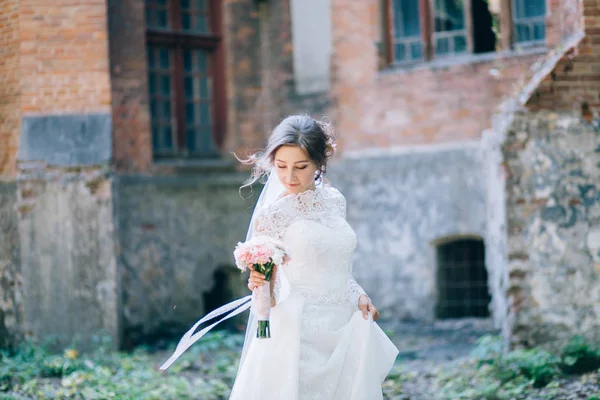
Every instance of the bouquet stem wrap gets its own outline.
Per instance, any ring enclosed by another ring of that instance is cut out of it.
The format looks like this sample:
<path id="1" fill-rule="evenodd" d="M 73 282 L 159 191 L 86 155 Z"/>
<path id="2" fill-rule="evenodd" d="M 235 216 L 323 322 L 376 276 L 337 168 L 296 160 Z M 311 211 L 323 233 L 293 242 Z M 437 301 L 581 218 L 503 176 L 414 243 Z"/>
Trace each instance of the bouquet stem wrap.
<path id="1" fill-rule="evenodd" d="M 265 279 L 267 283 L 254 289 L 252 297 L 252 310 L 257 317 L 257 331 L 256 338 L 270 338 L 270 322 L 269 322 L 271 303 L 271 296 L 270 283 L 274 264 L 271 262 L 264 264 L 255 264 L 253 269 L 265 275 Z"/>
<path id="2" fill-rule="evenodd" d="M 274 267 L 282 264 L 289 259 L 285 250 L 282 242 L 267 236 L 256 236 L 251 239 L 243 243 L 238 243 L 234 251 L 234 256 L 236 264 L 241 271 L 245 271 L 249 268 L 264 275 L 267 282 L 253 289 L 251 310 L 257 319 L 257 338 L 270 338 L 270 326 L 269 321 L 271 305 L 271 280 Z"/>

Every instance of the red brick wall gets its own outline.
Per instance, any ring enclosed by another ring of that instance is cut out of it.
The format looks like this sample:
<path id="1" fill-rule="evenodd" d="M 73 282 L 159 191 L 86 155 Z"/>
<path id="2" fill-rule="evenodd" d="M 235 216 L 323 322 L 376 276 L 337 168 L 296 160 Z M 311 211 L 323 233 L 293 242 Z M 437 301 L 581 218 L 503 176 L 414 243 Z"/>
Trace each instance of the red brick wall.
<path id="1" fill-rule="evenodd" d="M 248 149 L 257 149 L 263 146 L 271 130 L 280 119 L 291 113 L 312 112 L 317 116 L 324 115 L 329 99 L 328 95 L 299 96 L 294 92 L 290 4 L 288 0 L 270 2 L 262 13 L 254 0 L 223 0 L 224 49 L 226 64 L 227 116 L 227 130 L 222 151 L 223 158 L 230 158 L 231 150 L 244 157 Z M 119 172 L 170 173 L 170 169 L 165 167 L 155 168 L 152 159 L 150 123 L 145 43 L 144 0 L 109 0 L 109 20 L 114 150 L 115 166 Z"/>
<path id="2" fill-rule="evenodd" d="M 579 110 L 585 118 L 590 119 L 597 115 L 600 107 L 600 0 L 584 0 L 584 25 L 585 36 L 578 46 L 567 53 L 557 64 L 552 73 L 548 75 L 529 100 L 527 104 L 528 108 L 532 110 L 548 109 L 557 110 Z"/>
<path id="3" fill-rule="evenodd" d="M 228 126 L 228 137 L 226 149 L 244 155 L 248 150 L 263 147 L 274 126 L 287 115 L 298 113 L 310 113 L 319 118 L 326 114 L 329 104 L 329 93 L 299 96 L 295 91 L 293 69 L 293 61 L 292 20 L 290 12 L 290 0 L 271 1 L 261 10 L 254 0 L 225 1 L 225 18 L 228 70 L 229 119 Z"/>
<path id="4" fill-rule="evenodd" d="M 582 8 L 584 1 L 588 3 L 588 0 L 547 0 L 547 5 L 548 9 L 546 23 L 546 42 L 548 47 L 552 48 L 557 46 L 564 40 L 576 33 L 582 30 L 583 26 L 582 15 Z M 593 3 L 595 0 L 591 0 Z"/>
<path id="5" fill-rule="evenodd" d="M 223 5 L 223 19 L 226 61 L 227 99 L 227 125 L 228 129 L 225 140 L 225 150 L 236 151 L 243 155 L 243 149 L 261 146 L 264 137 L 262 133 L 263 119 L 263 102 L 261 94 L 261 68 L 258 11 L 255 3 L 250 0 L 237 1 L 233 0 L 224 0 Z"/>
<path id="6" fill-rule="evenodd" d="M 19 0 L 1 0 L 0 5 L 0 179 L 13 177 L 16 172 L 16 157 L 20 125 L 19 63 L 19 33 L 18 20 Z"/>
<path id="7" fill-rule="evenodd" d="M 120 172 L 157 173 L 170 173 L 169 168 L 153 168 L 153 163 L 147 76 L 146 37 L 144 0 L 109 0 L 109 24 L 111 65 L 114 151 L 115 168 Z M 223 151 L 224 157 L 228 157 L 230 151 L 261 146 L 264 138 L 262 126 L 264 122 L 264 103 L 261 93 L 261 69 L 259 31 L 257 7 L 253 0 L 224 0 L 222 4 L 223 8 L 224 41 L 226 66 L 227 114 L 227 129 Z"/>
<path id="8" fill-rule="evenodd" d="M 83 3 L 70 0 L 38 1 L 34 0 L 20 0 L 21 72 L 21 94 L 22 112 L 27 113 L 41 113 L 103 111 L 110 111 L 110 83 L 108 71 L 108 48 L 106 0 L 87 0 Z"/>
<path id="9" fill-rule="evenodd" d="M 346 0 L 333 0 L 333 43 L 334 47 L 333 68 L 334 85 L 333 98 L 335 124 L 339 133 L 341 147 L 346 150 L 355 150 L 367 147 L 382 147 L 467 140 L 479 138 L 483 130 L 489 128 L 492 114 L 505 96 L 514 92 L 515 87 L 538 56 L 497 56 L 493 61 L 481 61 L 434 67 L 430 64 L 424 64 L 413 69 L 379 71 L 377 50 L 373 41 L 373 30 L 369 23 L 373 11 L 378 9 L 371 4 Z"/>
<path id="10" fill-rule="evenodd" d="M 115 168 L 120 172 L 147 171 L 151 164 L 152 157 L 149 103 L 147 81 L 145 14 L 144 0 L 108 0 L 109 20 L 112 101 L 113 117 L 113 153 Z"/>

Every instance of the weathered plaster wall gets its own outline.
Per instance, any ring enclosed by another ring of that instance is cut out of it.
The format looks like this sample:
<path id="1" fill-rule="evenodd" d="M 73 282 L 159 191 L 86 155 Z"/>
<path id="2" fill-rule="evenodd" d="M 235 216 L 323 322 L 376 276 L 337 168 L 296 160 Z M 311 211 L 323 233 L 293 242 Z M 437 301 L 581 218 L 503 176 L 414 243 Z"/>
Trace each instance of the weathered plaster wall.
<path id="1" fill-rule="evenodd" d="M 381 310 L 383 318 L 400 319 L 433 320 L 437 296 L 435 240 L 449 237 L 466 235 L 485 237 L 485 187 L 482 174 L 479 145 L 471 142 L 455 146 L 448 145 L 405 149 L 397 152 L 385 151 L 346 153 L 345 158 L 333 166 L 329 177 L 334 185 L 340 189 L 347 199 L 347 216 L 358 237 L 358 245 L 354 260 L 354 275 Z"/>
<path id="2" fill-rule="evenodd" d="M 599 15 L 597 2 L 573 2 L 582 15 L 583 29 L 547 55 L 544 60 L 531 69 L 516 93 L 504 101 L 493 120 L 492 129 L 483 137 L 486 154 L 486 180 L 488 184 L 488 239 L 496 242 L 497 253 L 489 255 L 488 263 L 503 271 L 500 283 L 506 293 L 503 332 L 508 346 L 530 345 L 553 341 L 578 333 L 597 335 L 599 331 L 591 318 L 596 315 L 598 301 L 595 292 L 585 292 L 593 287 L 585 285 L 598 281 L 594 274 L 594 237 L 595 223 L 590 197 L 594 198 L 597 175 L 589 165 L 598 166 L 591 143 L 595 139 L 591 132 L 597 128 L 598 114 L 597 40 Z M 587 238 L 591 233 L 591 245 Z"/>
<path id="3" fill-rule="evenodd" d="M 17 215 L 15 206 L 17 199 L 17 185 L 13 182 L 0 182 L 0 349 L 8 347 L 16 343 L 23 336 L 22 325 L 22 302 L 21 283 L 22 283 L 19 259 L 19 241 Z"/>
<path id="4" fill-rule="evenodd" d="M 507 212 L 509 255 L 508 267 L 510 279 L 509 295 L 511 299 L 512 343 L 518 345 L 528 345 L 566 338 L 576 333 L 588 334 L 600 332 L 600 141 L 598 122 L 588 123 L 577 114 L 566 112 L 554 112 L 518 113 L 511 127 L 503 148 L 507 171 Z"/>
<path id="5" fill-rule="evenodd" d="M 237 190 L 247 174 L 228 174 L 221 176 L 155 177 L 123 176 L 118 178 L 115 195 L 118 217 L 119 261 L 123 293 L 123 331 L 125 347 L 161 337 L 178 337 L 206 312 L 236 297 L 248 294 L 241 274 L 234 267 L 233 250 L 238 241 L 244 241 L 255 199 L 243 200 Z M 228 286 L 219 289 L 228 293 L 213 293 L 212 299 L 205 297 L 215 286 L 215 272 L 221 268 L 229 278 Z"/>
<path id="6" fill-rule="evenodd" d="M 116 261 L 114 256 L 112 190 L 107 171 L 101 168 L 74 168 L 69 170 L 56 168 L 44 168 L 42 163 L 29 162 L 21 165 L 21 181 L 18 188 L 18 200 L 20 251 L 22 277 L 23 315 L 24 331 L 38 341 L 55 337 L 63 347 L 77 340 L 80 349 L 93 347 L 92 336 L 103 333 L 110 335 L 116 344 L 119 330 L 117 311 L 119 306 Z"/>

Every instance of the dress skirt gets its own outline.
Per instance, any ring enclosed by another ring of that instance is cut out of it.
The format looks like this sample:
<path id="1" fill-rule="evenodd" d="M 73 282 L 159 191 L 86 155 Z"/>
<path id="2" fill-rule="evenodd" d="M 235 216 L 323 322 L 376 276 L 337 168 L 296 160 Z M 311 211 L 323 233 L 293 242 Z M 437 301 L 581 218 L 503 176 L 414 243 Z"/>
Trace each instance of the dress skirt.
<path id="1" fill-rule="evenodd" d="M 229 400 L 378 400 L 383 398 L 381 384 L 394 364 L 398 350 L 372 318 L 364 319 L 361 311 L 347 301 L 330 301 L 318 296 L 306 296 L 293 292 L 290 297 L 271 309 L 271 339 L 254 339 L 251 343 L 244 362 L 239 371 Z"/>

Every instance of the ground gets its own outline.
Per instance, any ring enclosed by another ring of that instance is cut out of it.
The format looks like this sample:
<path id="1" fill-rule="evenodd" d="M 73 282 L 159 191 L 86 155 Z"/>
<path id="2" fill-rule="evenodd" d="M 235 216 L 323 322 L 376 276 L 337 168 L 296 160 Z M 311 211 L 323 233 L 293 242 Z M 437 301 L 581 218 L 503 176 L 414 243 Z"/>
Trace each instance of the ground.
<path id="1" fill-rule="evenodd" d="M 385 400 L 600 400 L 600 351 L 580 343 L 570 349 L 571 360 L 581 359 L 584 354 L 593 354 L 595 364 L 591 371 L 584 374 L 568 375 L 558 372 L 557 365 L 566 359 L 563 353 L 560 358 L 536 349 L 524 352 L 512 352 L 505 356 L 497 354 L 500 338 L 488 320 L 459 320 L 425 325 L 414 323 L 399 323 L 394 326 L 382 326 L 400 349 L 398 360 L 383 385 Z M 78 354 L 75 348 L 68 349 L 62 354 L 54 353 L 44 346 L 23 346 L 16 354 L 0 353 L 0 400 L 61 399 L 175 400 L 226 400 L 237 369 L 237 362 L 243 339 L 241 334 L 229 334 L 221 331 L 210 333 L 194 345 L 165 373 L 157 369 L 170 355 L 175 346 L 174 342 L 159 343 L 149 347 L 140 347 L 129 353 L 109 351 L 110 343 L 103 342 L 104 338 L 98 338 L 98 350 L 92 354 Z"/>
<path id="2" fill-rule="evenodd" d="M 468 371 L 477 369 L 473 366 L 473 351 L 477 345 L 477 340 L 483 336 L 500 334 L 494 329 L 491 320 L 465 319 L 455 321 L 437 322 L 431 325 L 400 323 L 395 326 L 393 339 L 400 351 L 396 366 L 401 372 L 400 383 L 401 393 L 388 396 L 388 399 L 400 400 L 485 399 L 475 394 L 464 393 L 462 397 L 453 397 L 450 390 L 444 390 L 439 377 L 444 376 L 443 381 L 453 380 L 453 374 L 459 380 L 469 376 Z M 587 375 L 567 377 L 558 379 L 553 390 L 533 390 L 513 399 L 532 400 L 551 400 L 600 399 L 600 371 Z M 486 400 L 504 399 L 501 395 L 490 395 Z M 473 385 L 477 384 L 475 378 L 471 376 Z M 387 385 L 392 386 L 392 382 L 388 380 Z M 399 384 L 394 380 L 393 384 Z"/>

